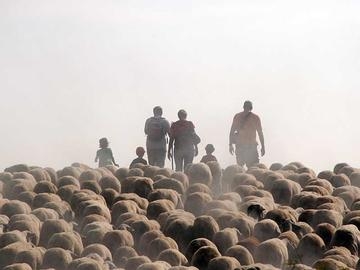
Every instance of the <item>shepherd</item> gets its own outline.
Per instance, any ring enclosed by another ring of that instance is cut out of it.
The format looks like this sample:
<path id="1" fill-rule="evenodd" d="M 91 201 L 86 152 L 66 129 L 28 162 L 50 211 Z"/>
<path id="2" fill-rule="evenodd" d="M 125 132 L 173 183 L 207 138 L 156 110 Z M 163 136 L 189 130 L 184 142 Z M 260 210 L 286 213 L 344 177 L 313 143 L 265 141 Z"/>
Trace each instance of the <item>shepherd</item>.
<path id="1" fill-rule="evenodd" d="M 249 168 L 255 164 L 259 162 L 259 156 L 257 148 L 258 144 L 256 138 L 256 133 L 258 134 L 261 146 L 261 156 L 265 156 L 265 150 L 264 137 L 261 124 L 260 117 L 254 113 L 252 113 L 253 106 L 251 101 L 245 101 L 243 105 L 243 112 L 238 113 L 234 116 L 229 136 L 229 151 L 232 156 L 234 153 L 234 149 L 233 145 L 235 144 L 235 152 L 237 164 L 243 167 L 246 163 L 246 167 Z"/>
<path id="2" fill-rule="evenodd" d="M 148 118 L 145 123 L 144 131 L 147 136 L 146 145 L 147 151 L 148 161 L 150 165 L 157 166 L 163 168 L 165 164 L 166 152 L 166 146 L 167 144 L 166 137 L 169 133 L 170 125 L 168 121 L 163 117 L 162 118 L 163 111 L 160 106 L 153 107 L 153 117 Z"/>

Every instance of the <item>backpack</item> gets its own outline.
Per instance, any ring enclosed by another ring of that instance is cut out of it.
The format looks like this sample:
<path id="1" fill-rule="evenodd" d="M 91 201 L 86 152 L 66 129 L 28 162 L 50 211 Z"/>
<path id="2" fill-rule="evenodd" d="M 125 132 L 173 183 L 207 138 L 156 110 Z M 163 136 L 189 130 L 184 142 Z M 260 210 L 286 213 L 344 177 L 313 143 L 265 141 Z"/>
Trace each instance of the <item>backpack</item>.
<path id="1" fill-rule="evenodd" d="M 164 134 L 162 123 L 162 119 L 158 118 L 152 118 L 150 122 L 148 128 L 148 137 L 149 139 L 154 141 L 161 140 L 164 136 L 165 132 Z"/>

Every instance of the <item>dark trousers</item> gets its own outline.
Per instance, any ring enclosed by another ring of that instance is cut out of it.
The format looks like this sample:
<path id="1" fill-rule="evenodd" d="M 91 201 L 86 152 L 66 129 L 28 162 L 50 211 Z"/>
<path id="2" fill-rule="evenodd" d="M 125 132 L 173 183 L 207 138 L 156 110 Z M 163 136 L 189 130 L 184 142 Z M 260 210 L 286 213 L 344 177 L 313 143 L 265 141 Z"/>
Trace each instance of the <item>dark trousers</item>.
<path id="1" fill-rule="evenodd" d="M 148 149 L 147 151 L 148 161 L 150 165 L 157 166 L 161 168 L 163 168 L 165 163 L 166 151 L 166 149 Z"/>
<path id="2" fill-rule="evenodd" d="M 242 166 L 246 164 L 247 168 L 249 168 L 255 164 L 259 163 L 259 157 L 257 149 L 257 145 L 236 145 L 236 149 L 235 151 L 237 163 L 238 165 Z"/>
<path id="3" fill-rule="evenodd" d="M 194 154 L 194 149 L 187 149 L 179 148 L 175 148 L 174 151 L 174 156 L 176 171 L 183 171 L 186 166 L 187 165 L 192 163 L 193 162 Z"/>

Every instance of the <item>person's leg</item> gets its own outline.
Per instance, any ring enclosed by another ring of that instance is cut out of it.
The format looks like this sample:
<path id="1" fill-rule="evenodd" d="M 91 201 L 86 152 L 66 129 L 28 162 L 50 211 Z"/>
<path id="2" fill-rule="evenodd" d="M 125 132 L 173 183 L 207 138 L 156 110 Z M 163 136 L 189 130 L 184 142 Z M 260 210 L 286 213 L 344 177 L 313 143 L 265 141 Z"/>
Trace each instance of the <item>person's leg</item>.
<path id="1" fill-rule="evenodd" d="M 244 155 L 246 154 L 245 151 L 244 147 L 239 145 L 236 145 L 235 153 L 236 157 L 237 164 L 241 166 L 244 166 L 245 164 L 245 160 Z"/>
<path id="2" fill-rule="evenodd" d="M 155 164 L 155 156 L 154 149 L 147 149 L 147 153 L 149 165 L 150 165 L 154 166 Z"/>
<path id="3" fill-rule="evenodd" d="M 166 150 L 164 149 L 158 149 L 157 151 L 157 155 L 156 160 L 157 166 L 161 167 L 159 168 L 164 168 L 166 155 Z"/>
<path id="4" fill-rule="evenodd" d="M 247 168 L 249 168 L 254 165 L 258 163 L 259 163 L 259 156 L 257 148 L 257 145 L 251 145 L 247 147 L 246 152 L 246 164 Z"/>
<path id="5" fill-rule="evenodd" d="M 183 164 L 183 157 L 181 149 L 174 149 L 174 155 L 175 167 L 176 171 L 182 171 L 183 167 L 182 168 Z"/>
<path id="6" fill-rule="evenodd" d="M 192 150 L 187 150 L 186 152 L 185 150 L 184 157 L 184 168 L 189 164 L 193 163 L 194 153 L 194 151 Z"/>

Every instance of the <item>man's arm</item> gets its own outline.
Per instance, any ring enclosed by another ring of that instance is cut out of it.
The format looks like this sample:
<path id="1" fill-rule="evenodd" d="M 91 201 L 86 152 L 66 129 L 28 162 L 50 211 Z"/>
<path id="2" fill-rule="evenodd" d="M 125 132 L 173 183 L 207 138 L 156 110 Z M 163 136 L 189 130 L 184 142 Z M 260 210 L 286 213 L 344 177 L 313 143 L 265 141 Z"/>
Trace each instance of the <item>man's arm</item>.
<path id="1" fill-rule="evenodd" d="M 236 114 L 233 119 L 233 120 L 230 131 L 229 136 L 229 151 L 232 156 L 234 152 L 233 144 L 235 143 L 234 140 L 235 133 L 236 129 Z"/>
<path id="2" fill-rule="evenodd" d="M 149 127 L 148 127 L 150 119 L 147 119 L 145 123 L 144 130 L 144 132 L 147 136 L 148 135 L 148 131 Z"/>
<path id="3" fill-rule="evenodd" d="M 96 152 L 95 162 L 98 162 L 98 152 Z"/>
<path id="4" fill-rule="evenodd" d="M 264 156 L 265 154 L 265 150 L 264 137 L 261 124 L 260 118 L 259 118 L 257 127 L 257 131 L 259 138 L 261 146 L 261 155 Z"/>
<path id="5" fill-rule="evenodd" d="M 170 137 L 168 147 L 168 157 L 169 161 L 171 159 L 173 155 L 172 151 L 173 149 L 173 145 L 174 139 L 171 135 Z"/>

